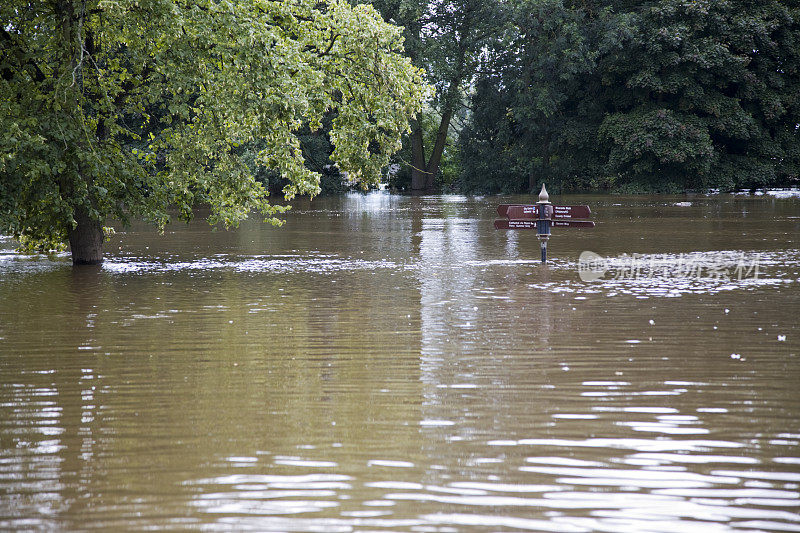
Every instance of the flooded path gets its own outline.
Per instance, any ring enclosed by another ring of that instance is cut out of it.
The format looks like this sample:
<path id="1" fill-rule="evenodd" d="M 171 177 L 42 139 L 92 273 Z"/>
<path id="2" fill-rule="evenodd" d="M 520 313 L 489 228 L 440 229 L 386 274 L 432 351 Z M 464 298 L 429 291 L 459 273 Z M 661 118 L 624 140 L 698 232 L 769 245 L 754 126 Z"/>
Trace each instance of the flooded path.
<path id="1" fill-rule="evenodd" d="M 212 231 L 202 222 L 171 227 L 163 238 L 144 226 L 119 231 L 110 244 L 104 267 L 73 269 L 67 258 L 39 259 L 15 255 L 8 239 L 0 245 L 0 365 L 0 529 L 53 530 L 419 531 L 691 532 L 800 531 L 800 199 L 767 197 L 555 197 L 555 203 L 590 203 L 598 226 L 592 230 L 553 229 L 549 268 L 541 267 L 535 233 L 494 231 L 495 205 L 532 198 L 403 197 L 377 193 L 298 202 L 279 230 L 251 220 L 233 232 Z M 582 280 L 579 256 L 593 251 L 606 265 L 599 279 Z"/>

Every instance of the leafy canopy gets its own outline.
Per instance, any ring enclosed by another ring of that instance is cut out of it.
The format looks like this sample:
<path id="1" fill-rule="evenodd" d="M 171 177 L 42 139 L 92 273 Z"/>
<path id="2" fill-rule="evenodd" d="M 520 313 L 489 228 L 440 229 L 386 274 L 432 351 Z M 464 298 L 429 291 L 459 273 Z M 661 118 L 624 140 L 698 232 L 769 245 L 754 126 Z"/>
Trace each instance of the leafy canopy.
<path id="1" fill-rule="evenodd" d="M 256 162 L 288 178 L 285 197 L 318 192 L 319 175 L 305 167 L 297 135 L 302 127 L 320 128 L 324 117 L 330 119 L 334 161 L 344 172 L 366 184 L 376 181 L 427 94 L 421 74 L 403 55 L 401 29 L 384 22 L 370 5 L 351 5 L 343 0 L 84 0 L 33 1 L 13 0 L 0 5 L 0 132 L 0 231 L 41 241 L 63 238 L 86 212 L 91 220 L 145 218 L 163 228 L 175 206 L 182 220 L 191 218 L 193 205 L 209 205 L 211 223 L 235 224 L 255 208 L 272 220 L 281 207 L 268 204 L 267 192 L 240 157 L 244 145 L 256 142 L 262 147 Z"/>
<path id="2" fill-rule="evenodd" d="M 462 188 L 475 191 L 518 191 L 534 188 L 535 181 L 546 181 L 554 190 L 609 189 L 620 191 L 674 191 L 711 188 L 730 189 L 788 185 L 800 177 L 800 1 L 790 0 L 516 0 L 506 3 L 513 16 L 513 28 L 486 47 L 485 64 L 476 81 L 470 125 L 460 136 L 463 164 L 472 171 L 461 176 Z"/>

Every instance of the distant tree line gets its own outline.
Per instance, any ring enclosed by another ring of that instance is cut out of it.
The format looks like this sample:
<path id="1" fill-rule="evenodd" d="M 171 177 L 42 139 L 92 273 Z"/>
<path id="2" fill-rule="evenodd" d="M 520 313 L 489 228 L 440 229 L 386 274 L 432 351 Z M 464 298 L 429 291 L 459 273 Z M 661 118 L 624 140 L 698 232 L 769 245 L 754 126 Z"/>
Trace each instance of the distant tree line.
<path id="1" fill-rule="evenodd" d="M 544 181 L 555 191 L 608 190 L 622 192 L 670 192 L 713 189 L 728 190 L 797 184 L 800 168 L 800 1 L 794 0 L 374 0 L 370 2 L 389 20 L 404 27 L 406 54 L 425 71 L 436 92 L 406 138 L 397 160 L 402 171 L 392 177 L 393 186 L 414 190 L 457 190 L 465 192 L 524 192 Z"/>

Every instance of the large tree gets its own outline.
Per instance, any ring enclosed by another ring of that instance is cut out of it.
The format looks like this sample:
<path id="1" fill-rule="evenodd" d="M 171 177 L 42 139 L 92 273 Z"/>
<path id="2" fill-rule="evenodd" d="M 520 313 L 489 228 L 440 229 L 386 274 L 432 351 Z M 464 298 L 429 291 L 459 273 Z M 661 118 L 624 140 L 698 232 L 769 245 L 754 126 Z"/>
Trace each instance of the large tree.
<path id="1" fill-rule="evenodd" d="M 620 89 L 614 99 L 605 101 L 608 112 L 597 133 L 604 149 L 606 172 L 616 183 L 631 184 L 648 189 L 669 190 L 721 188 L 730 189 L 782 185 L 800 172 L 800 1 L 768 0 L 685 1 L 663 0 L 636 8 L 632 20 L 636 28 L 621 54 L 601 59 L 599 64 L 609 84 Z"/>
<path id="2" fill-rule="evenodd" d="M 573 182 L 594 156 L 597 124 L 603 116 L 596 65 L 598 57 L 619 48 L 618 24 L 608 23 L 613 15 L 606 10 L 585 6 L 577 7 L 562 0 L 521 0 L 513 3 L 511 25 L 486 48 L 485 58 L 477 79 L 471 105 L 473 111 L 470 122 L 461 137 L 462 162 L 469 172 L 464 172 L 459 181 L 462 188 L 468 191 L 537 192 L 543 181 L 557 191 L 569 175 Z"/>
<path id="3" fill-rule="evenodd" d="M 529 187 L 531 178 L 545 179 L 557 189 L 608 188 L 621 191 L 673 191 L 714 188 L 729 189 L 789 184 L 800 175 L 800 4 L 797 0 L 653 1 L 617 0 L 520 0 L 515 3 L 515 30 L 488 48 L 492 67 L 481 73 L 473 103 L 474 119 L 462 136 L 461 152 L 472 171 L 460 179 L 465 189 L 521 191 Z"/>
<path id="4" fill-rule="evenodd" d="M 435 188 L 453 119 L 464 109 L 464 104 L 486 44 L 493 35 L 502 30 L 505 10 L 503 3 L 496 0 L 371 0 L 372 4 L 388 19 L 404 27 L 404 35 L 408 44 L 407 53 L 414 63 L 425 70 L 427 81 L 436 89 L 426 109 L 426 116 L 412 122 L 412 130 L 408 140 L 411 154 L 411 190 L 429 191 Z M 426 123 L 433 130 L 430 135 L 425 135 Z"/>
<path id="5" fill-rule="evenodd" d="M 303 127 L 319 128 L 324 117 L 329 117 L 334 162 L 351 177 L 367 182 L 376 180 L 428 92 L 419 72 L 403 55 L 401 30 L 384 22 L 370 6 L 352 6 L 343 0 L 116 0 L 10 1 L 0 6 L 0 232 L 9 232 L 27 242 L 69 241 L 74 264 L 102 262 L 103 221 L 142 217 L 163 228 L 175 208 L 182 219 L 191 219 L 193 205 L 210 206 L 209 222 L 233 225 L 257 208 L 272 221 L 280 208 L 267 202 L 267 192 L 240 157 L 243 145 L 259 141 L 258 162 L 288 179 L 285 196 L 316 193 L 320 175 L 306 168 L 297 135 Z"/>

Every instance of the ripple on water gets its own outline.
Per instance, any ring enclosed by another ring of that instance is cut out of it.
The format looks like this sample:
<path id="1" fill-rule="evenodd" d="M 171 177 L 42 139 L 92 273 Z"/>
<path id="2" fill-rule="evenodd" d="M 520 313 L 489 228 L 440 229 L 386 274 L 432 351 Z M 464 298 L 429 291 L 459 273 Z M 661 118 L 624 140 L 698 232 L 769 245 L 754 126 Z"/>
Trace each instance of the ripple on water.
<path id="1" fill-rule="evenodd" d="M 19 355 L 3 357 L 0 417 L 6 446 L 0 454 L 0 507 L 20 519 L 0 518 L 0 529 L 180 529 L 276 531 L 631 531 L 693 531 L 800 530 L 800 496 L 796 388 L 796 329 L 792 314 L 800 253 L 794 249 L 762 254 L 762 286 L 721 279 L 610 279 L 581 282 L 577 262 L 555 258 L 546 270 L 532 260 L 502 259 L 501 239 L 466 199 L 453 198 L 446 208 L 461 219 L 442 217 L 442 201 L 423 199 L 424 221 L 399 220 L 402 231 L 358 235 L 351 228 L 314 233 L 327 212 L 308 211 L 310 242 L 297 232 L 285 254 L 243 255 L 241 242 L 221 248 L 238 252 L 198 257 L 223 241 L 181 248 L 181 253 L 111 257 L 101 272 L 104 285 L 84 298 L 70 276 L 55 276 L 54 290 L 37 300 L 27 291 L 10 291 L 0 328 L 0 341 Z M 0 257 L 0 273 L 39 273 L 37 269 L 70 271 L 68 258 L 38 260 L 10 254 Z M 63 317 L 21 312 L 15 301 L 29 298 L 38 308 L 57 303 Z M 357 213 L 339 209 L 334 215 L 358 222 L 365 211 L 383 217 L 385 205 L 366 202 Z M 639 302 L 632 298 L 665 298 L 717 292 L 725 297 Z M 507 251 L 533 244 L 508 235 Z M 258 273 L 276 273 L 274 283 L 252 283 Z M 754 308 L 748 291 L 761 287 L 782 289 L 762 291 Z M 395 213 L 418 213 L 400 203 L 387 206 Z M 392 238 L 361 254 L 363 243 Z M 225 282 L 208 287 L 201 271 Z M 113 357 L 99 347 L 125 346 Z M 654 256 L 676 266 L 681 256 Z M 88 489 L 104 498 L 82 500 Z M 138 330 L 117 327 L 136 320 Z M 407 292 L 395 282 L 404 273 Z M 25 290 L 41 280 L 32 274 Z"/>
<path id="2" fill-rule="evenodd" d="M 596 272 L 596 277 L 583 279 L 582 270 L 586 267 L 581 263 L 560 258 L 548 260 L 548 269 L 553 275 L 574 273 L 574 277 L 549 281 L 538 281 L 527 285 L 531 288 L 557 293 L 602 294 L 606 296 L 627 295 L 638 297 L 655 297 L 674 298 L 692 294 L 699 295 L 708 295 L 737 290 L 750 290 L 779 287 L 797 282 L 800 275 L 800 250 L 789 249 L 777 251 L 747 251 L 731 250 L 696 252 L 677 254 L 633 254 L 602 258 L 602 269 Z M 478 269 L 516 269 L 528 267 L 535 268 L 541 263 L 535 260 L 510 258 L 502 259 L 468 260 L 458 265 L 451 265 L 443 268 L 462 268 L 466 266 Z M 492 298 L 489 290 L 486 295 L 477 297 Z M 577 295 L 576 299 L 585 298 Z"/>
<path id="3" fill-rule="evenodd" d="M 259 273 L 257 272 L 284 274 L 299 273 L 312 273 L 321 274 L 352 271 L 366 271 L 408 268 L 392 261 L 386 260 L 372 261 L 326 255 L 315 256 L 287 255 L 277 256 L 217 256 L 213 258 L 202 258 L 189 261 L 158 260 L 135 258 L 111 258 L 102 265 L 105 270 L 114 273 L 148 273 L 210 271 L 223 271 L 228 270 L 236 272 Z"/>

